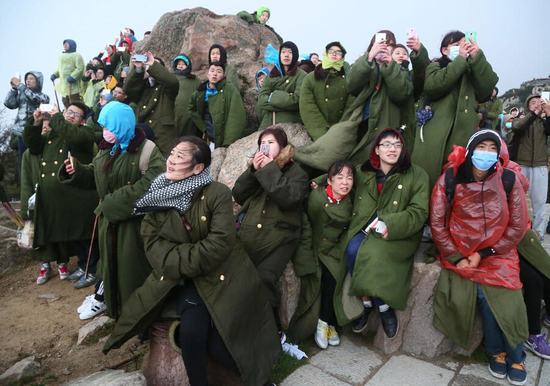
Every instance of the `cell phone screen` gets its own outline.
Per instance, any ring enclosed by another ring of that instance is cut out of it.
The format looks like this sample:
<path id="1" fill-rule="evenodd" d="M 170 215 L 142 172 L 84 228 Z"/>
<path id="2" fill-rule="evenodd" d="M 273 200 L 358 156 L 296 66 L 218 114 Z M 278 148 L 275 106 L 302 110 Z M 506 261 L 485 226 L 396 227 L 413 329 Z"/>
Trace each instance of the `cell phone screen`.
<path id="1" fill-rule="evenodd" d="M 270 146 L 269 144 L 261 144 L 260 147 L 260 152 L 261 152 L 267 157 L 269 156 Z"/>
<path id="2" fill-rule="evenodd" d="M 382 40 L 386 40 L 386 33 L 376 33 L 375 41 L 377 42 Z"/>
<path id="3" fill-rule="evenodd" d="M 417 33 L 417 29 L 415 28 L 410 28 L 407 33 L 407 37 L 408 39 L 415 38 Z"/>

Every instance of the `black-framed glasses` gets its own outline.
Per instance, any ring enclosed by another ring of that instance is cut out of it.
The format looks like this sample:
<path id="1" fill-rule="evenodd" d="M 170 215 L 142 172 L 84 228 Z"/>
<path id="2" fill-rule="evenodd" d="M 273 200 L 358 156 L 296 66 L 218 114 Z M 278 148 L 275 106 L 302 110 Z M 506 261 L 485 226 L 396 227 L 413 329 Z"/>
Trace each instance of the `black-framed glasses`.
<path id="1" fill-rule="evenodd" d="M 328 52 L 328 54 L 335 54 L 339 56 L 342 56 L 343 54 L 344 53 L 340 50 L 329 49 Z"/>
<path id="2" fill-rule="evenodd" d="M 83 115 L 77 112 L 72 111 L 71 109 L 67 109 L 66 112 L 67 115 L 70 116 L 75 116 L 82 119 Z"/>
<path id="3" fill-rule="evenodd" d="M 395 143 L 389 142 L 383 142 L 378 145 L 381 146 L 387 149 L 391 148 L 393 146 L 397 149 L 404 147 L 402 142 L 393 142 Z"/>

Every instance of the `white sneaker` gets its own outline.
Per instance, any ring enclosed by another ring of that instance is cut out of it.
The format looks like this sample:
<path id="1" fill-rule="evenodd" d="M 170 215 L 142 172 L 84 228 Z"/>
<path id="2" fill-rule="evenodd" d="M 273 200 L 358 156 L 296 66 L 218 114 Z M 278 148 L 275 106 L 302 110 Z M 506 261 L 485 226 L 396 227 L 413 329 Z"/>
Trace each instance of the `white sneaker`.
<path id="1" fill-rule="evenodd" d="M 328 327 L 329 331 L 328 344 L 332 346 L 337 346 L 341 343 L 340 342 L 339 336 L 334 326 L 330 326 Z"/>
<path id="2" fill-rule="evenodd" d="M 45 283 L 49 280 L 50 277 L 55 276 L 55 272 L 53 270 L 50 265 L 50 263 L 41 263 L 41 269 L 39 273 L 39 275 L 37 279 L 37 285 L 41 285 Z"/>
<path id="3" fill-rule="evenodd" d="M 89 304 L 94 297 L 95 296 L 93 293 L 92 295 L 88 295 L 83 302 L 81 306 L 77 309 L 77 313 L 79 313 L 79 314 L 85 311 L 85 310 L 89 308 Z"/>
<path id="4" fill-rule="evenodd" d="M 106 306 L 105 302 L 100 302 L 92 298 L 90 302 L 87 305 L 86 309 L 81 312 L 79 316 L 80 319 L 83 320 L 89 319 L 94 317 L 106 310 Z"/>
<path id="5" fill-rule="evenodd" d="M 326 349 L 328 346 L 329 341 L 328 340 L 330 335 L 329 334 L 329 328 L 328 324 L 320 319 L 318 319 L 317 329 L 314 338 L 317 345 L 322 349 Z"/>

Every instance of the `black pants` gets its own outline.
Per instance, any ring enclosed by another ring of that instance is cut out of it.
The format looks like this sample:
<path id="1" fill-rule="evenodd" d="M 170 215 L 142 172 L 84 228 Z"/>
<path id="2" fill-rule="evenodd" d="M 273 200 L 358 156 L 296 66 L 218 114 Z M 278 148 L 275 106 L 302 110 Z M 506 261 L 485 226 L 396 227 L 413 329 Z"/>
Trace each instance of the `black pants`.
<path id="1" fill-rule="evenodd" d="M 547 314 L 550 314 L 550 280 L 546 277 L 527 261 L 520 256 L 520 279 L 523 284 L 523 290 L 524 300 L 527 311 L 529 334 L 532 335 L 537 335 L 541 333 L 541 299 L 544 298 L 546 305 L 546 310 Z"/>
<path id="2" fill-rule="evenodd" d="M 333 298 L 337 283 L 335 279 L 332 275 L 329 269 L 321 262 L 322 271 L 321 284 L 321 306 L 320 311 L 319 318 L 325 322 L 330 326 L 336 326 L 336 317 L 333 304 Z"/>
<path id="3" fill-rule="evenodd" d="M 188 284 L 179 290 L 176 306 L 181 322 L 179 332 L 179 341 L 182 352 L 182 356 L 189 380 L 191 386 L 207 386 L 207 352 L 213 360 L 222 365 L 234 373 L 239 374 L 238 369 L 232 357 L 213 323 L 208 310 L 194 286 Z"/>
<path id="4" fill-rule="evenodd" d="M 88 255 L 90 251 L 90 241 L 78 241 L 72 242 L 78 258 L 78 267 L 85 271 L 86 269 L 88 259 Z M 93 244 L 90 257 L 90 261 L 88 269 L 88 273 L 94 276 L 96 275 L 97 265 L 99 258 L 99 252 L 98 239 L 94 238 Z"/>

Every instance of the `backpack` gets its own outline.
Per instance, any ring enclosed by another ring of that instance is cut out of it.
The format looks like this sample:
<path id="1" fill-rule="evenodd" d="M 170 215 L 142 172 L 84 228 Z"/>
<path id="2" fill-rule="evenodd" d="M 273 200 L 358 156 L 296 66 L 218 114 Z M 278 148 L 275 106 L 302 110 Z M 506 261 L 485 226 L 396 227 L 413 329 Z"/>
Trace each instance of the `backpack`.
<path id="1" fill-rule="evenodd" d="M 152 152 L 155 147 L 155 143 L 154 142 L 147 139 L 146 138 L 139 160 L 139 166 L 141 174 L 144 175 L 148 169 L 148 165 L 150 158 Z"/>
<path id="2" fill-rule="evenodd" d="M 454 198 L 455 191 L 456 185 L 456 180 L 453 171 L 452 167 L 445 171 L 445 190 L 448 203 L 446 208 L 445 215 L 445 220 L 444 225 L 446 228 L 446 222 L 449 209 L 452 208 L 452 202 Z M 503 185 L 508 201 L 509 203 L 509 197 L 513 189 L 516 178 L 516 173 L 509 169 L 503 168 L 503 172 L 501 176 Z"/>

